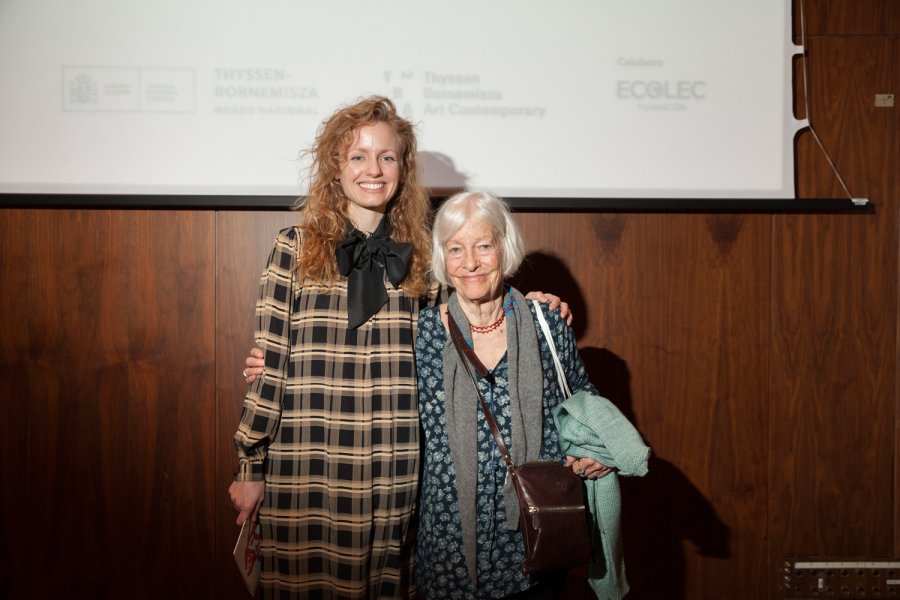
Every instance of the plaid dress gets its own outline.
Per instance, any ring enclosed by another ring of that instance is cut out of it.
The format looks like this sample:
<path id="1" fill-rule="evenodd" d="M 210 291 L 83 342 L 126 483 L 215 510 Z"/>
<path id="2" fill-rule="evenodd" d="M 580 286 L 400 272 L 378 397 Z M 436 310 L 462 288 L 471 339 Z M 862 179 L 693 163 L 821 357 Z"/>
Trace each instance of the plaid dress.
<path id="1" fill-rule="evenodd" d="M 421 299 L 411 298 L 387 283 L 388 302 L 374 317 L 354 330 L 347 327 L 347 294 L 346 279 L 328 287 L 306 282 L 299 286 L 295 269 L 300 241 L 297 227 L 280 231 L 262 277 L 257 305 L 257 342 L 265 353 L 265 374 L 251 386 L 244 401 L 240 425 L 234 439 L 239 455 L 238 481 L 266 480 L 266 491 L 260 514 L 262 535 L 260 597 L 345 598 L 412 598 L 411 568 L 414 533 L 409 530 L 416 499 L 419 463 L 419 423 L 417 410 L 414 341 Z"/>

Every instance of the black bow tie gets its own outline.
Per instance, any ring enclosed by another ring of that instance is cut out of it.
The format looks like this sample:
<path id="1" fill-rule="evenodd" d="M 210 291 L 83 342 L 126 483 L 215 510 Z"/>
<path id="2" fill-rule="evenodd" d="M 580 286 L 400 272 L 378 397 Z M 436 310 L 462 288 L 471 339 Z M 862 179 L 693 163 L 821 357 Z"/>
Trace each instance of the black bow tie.
<path id="1" fill-rule="evenodd" d="M 348 278 L 348 304 L 349 328 L 355 328 L 369 319 L 386 303 L 388 298 L 383 281 L 385 272 L 395 290 L 406 275 L 413 248 L 412 244 L 395 242 L 388 237 L 389 230 L 388 217 L 384 216 L 375 231 L 369 236 L 352 227 L 336 249 L 336 256 L 339 273 Z"/>

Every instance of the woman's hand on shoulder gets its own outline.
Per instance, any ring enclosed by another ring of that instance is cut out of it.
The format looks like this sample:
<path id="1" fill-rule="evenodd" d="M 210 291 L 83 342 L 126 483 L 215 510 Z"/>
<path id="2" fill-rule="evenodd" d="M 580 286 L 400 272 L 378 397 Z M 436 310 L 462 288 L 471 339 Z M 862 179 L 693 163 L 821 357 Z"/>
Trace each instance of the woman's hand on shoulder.
<path id="1" fill-rule="evenodd" d="M 612 468 L 608 467 L 593 459 L 585 457 L 579 458 L 571 456 L 566 456 L 566 466 L 570 467 L 576 474 L 585 479 L 597 479 L 605 476 L 612 472 Z"/>
<path id="2" fill-rule="evenodd" d="M 250 384 L 254 382 L 257 378 L 263 374 L 264 370 L 264 352 L 259 348 L 254 346 L 250 351 L 245 360 L 246 367 L 243 371 L 242 374 L 245 379 L 246 383 Z"/>
<path id="3" fill-rule="evenodd" d="M 538 291 L 532 291 L 525 295 L 526 298 L 530 300 L 536 300 L 540 302 L 548 303 L 551 311 L 560 308 L 560 317 L 564 319 L 568 325 L 571 325 L 573 317 L 568 304 L 555 295 Z"/>

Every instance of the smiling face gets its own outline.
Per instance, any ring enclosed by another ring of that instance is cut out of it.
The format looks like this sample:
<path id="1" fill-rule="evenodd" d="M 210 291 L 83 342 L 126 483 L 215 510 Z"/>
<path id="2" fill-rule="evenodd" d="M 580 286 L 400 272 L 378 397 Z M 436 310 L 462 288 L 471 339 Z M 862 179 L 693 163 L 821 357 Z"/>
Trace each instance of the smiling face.
<path id="1" fill-rule="evenodd" d="M 382 121 L 363 126 L 356 131 L 355 138 L 347 150 L 347 154 L 341 166 L 340 182 L 344 193 L 350 201 L 347 209 L 349 218 L 358 229 L 371 232 L 377 224 L 397 190 L 400 181 L 401 171 L 400 165 L 401 149 L 398 137 L 390 126 Z"/>
<path id="2" fill-rule="evenodd" d="M 467 221 L 444 245 L 445 263 L 450 283 L 461 297 L 471 302 L 485 302 L 497 299 L 501 296 L 503 279 L 501 269 L 501 257 L 492 227 L 483 221 L 475 219 Z"/>

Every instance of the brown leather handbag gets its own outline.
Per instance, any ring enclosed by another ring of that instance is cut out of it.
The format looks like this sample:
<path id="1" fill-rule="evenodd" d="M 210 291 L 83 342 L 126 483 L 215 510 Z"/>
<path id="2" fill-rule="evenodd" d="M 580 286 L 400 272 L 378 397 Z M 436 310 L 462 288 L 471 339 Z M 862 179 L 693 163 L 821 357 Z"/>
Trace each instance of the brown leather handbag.
<path id="1" fill-rule="evenodd" d="M 556 461 L 541 460 L 524 462 L 519 465 L 514 464 L 491 412 L 480 393 L 471 370 L 470 364 L 484 377 L 489 373 L 464 339 L 452 316 L 448 314 L 448 322 L 452 340 L 475 387 L 481 406 L 495 442 L 506 465 L 518 498 L 520 514 L 520 527 L 524 541 L 526 557 L 522 564 L 522 571 L 531 574 L 562 570 L 587 564 L 591 557 L 591 548 L 581 479 L 569 468 Z"/>

